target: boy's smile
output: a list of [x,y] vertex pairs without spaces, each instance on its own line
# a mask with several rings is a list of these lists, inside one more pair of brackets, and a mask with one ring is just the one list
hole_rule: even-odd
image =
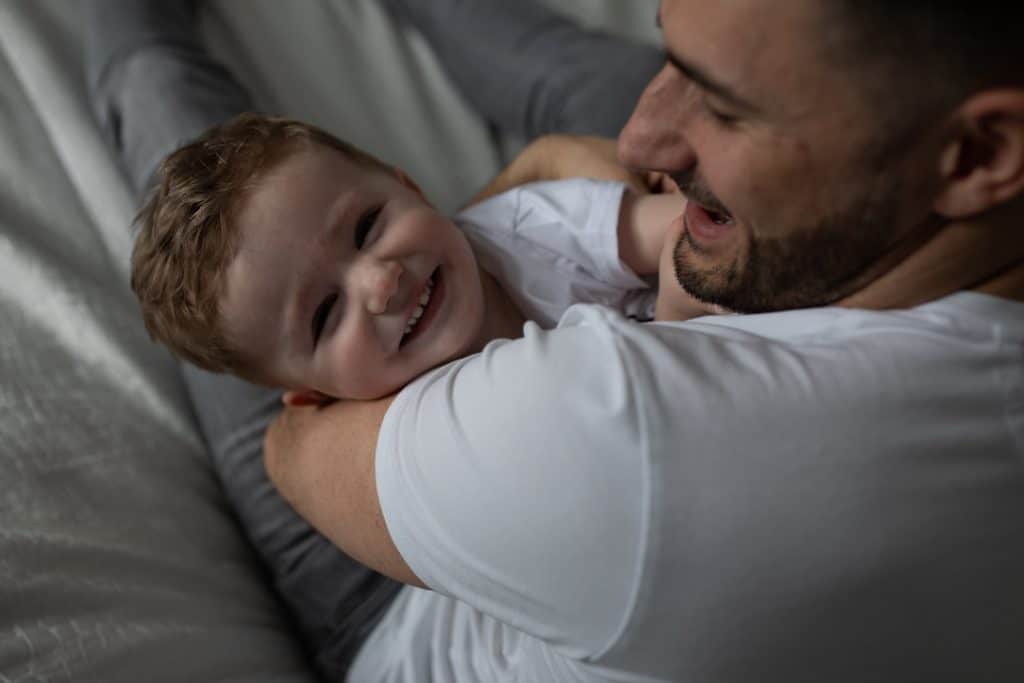
[[357,164],[335,150],[313,146],[282,161],[259,180],[238,209],[240,248],[227,270],[221,307],[226,333],[258,376],[270,383],[340,398],[369,399],[389,394],[432,367],[478,349],[484,316],[483,293],[476,261],[467,240],[448,218],[438,213],[400,172],[393,173]]
[[431,275],[421,289],[419,297],[414,297],[408,317],[408,321],[399,345],[401,347],[419,337],[428,328],[435,318],[435,314],[444,299],[444,289],[440,269],[439,267]]

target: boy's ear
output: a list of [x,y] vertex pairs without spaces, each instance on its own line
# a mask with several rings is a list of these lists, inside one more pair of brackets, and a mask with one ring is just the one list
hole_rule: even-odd
[[425,201],[429,201],[421,189],[415,181],[405,173],[402,169],[396,167],[393,169],[395,175],[401,184],[413,190]]
[[282,402],[286,405],[291,407],[320,406],[333,400],[328,396],[318,391],[312,390],[290,390],[285,392],[282,398]]
[[940,171],[945,187],[936,199],[934,210],[941,215],[953,219],[965,218],[988,210],[1024,192],[1024,89],[1007,89],[984,91],[966,100],[957,111],[957,131],[947,144],[940,161]]

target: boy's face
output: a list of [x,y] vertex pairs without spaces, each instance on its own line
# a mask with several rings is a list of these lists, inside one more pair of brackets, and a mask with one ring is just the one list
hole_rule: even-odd
[[237,217],[240,233],[240,250],[228,267],[221,312],[228,338],[262,379],[290,389],[309,390],[340,398],[367,399],[390,394],[430,368],[475,350],[483,321],[483,294],[478,268],[470,245],[451,221],[433,208],[403,175],[359,166],[334,149],[316,146],[290,156],[267,173],[241,204]]

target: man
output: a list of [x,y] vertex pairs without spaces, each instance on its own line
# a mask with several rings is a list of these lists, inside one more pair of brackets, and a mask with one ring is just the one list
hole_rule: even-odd
[[996,5],[795,0],[791,2],[663,0],[659,13],[668,59],[639,101],[618,145],[627,165],[669,173],[691,202],[676,223],[674,258],[662,268],[706,302],[754,315],[707,318],[676,325],[637,325],[595,308],[575,309],[549,334],[527,327],[526,336],[429,373],[390,400],[286,411],[267,436],[269,475],[300,513],[353,557],[400,581],[434,590],[402,592],[356,659],[352,679],[704,681],[795,680],[1022,680],[1024,661],[1017,643],[1024,624],[1024,293],[1024,48],[1016,33],[1021,11]]

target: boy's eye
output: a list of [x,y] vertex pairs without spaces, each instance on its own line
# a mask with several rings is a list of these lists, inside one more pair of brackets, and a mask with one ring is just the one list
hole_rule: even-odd
[[355,233],[355,245],[357,249],[361,249],[375,224],[377,219],[381,212],[381,207],[376,207],[363,215],[360,219],[356,226]]
[[313,347],[316,348],[317,343],[325,325],[326,320],[333,306],[337,300],[338,296],[336,293],[326,297],[317,308],[312,319],[312,327]]

